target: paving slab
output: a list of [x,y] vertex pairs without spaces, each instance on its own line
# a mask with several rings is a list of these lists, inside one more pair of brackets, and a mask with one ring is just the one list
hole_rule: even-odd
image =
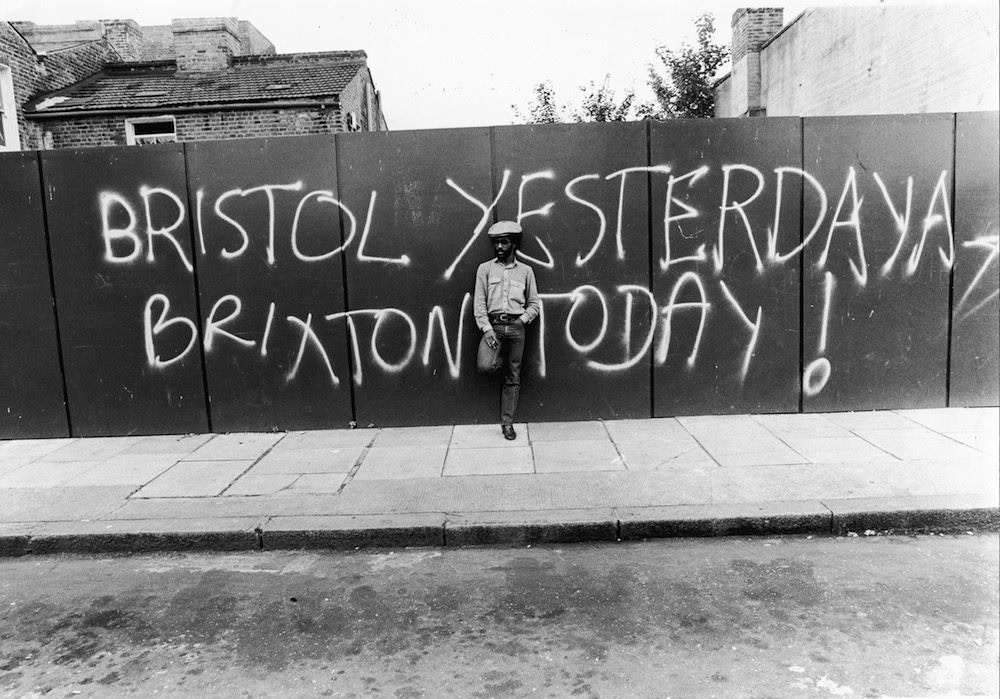
[[348,473],[358,464],[367,449],[362,446],[349,446],[302,448],[287,446],[283,440],[253,465],[251,472],[257,475],[267,474],[306,473]]
[[0,459],[5,460],[10,457],[27,456],[33,459],[55,451],[74,442],[74,438],[54,438],[52,439],[28,439],[0,440]]
[[393,446],[387,447],[372,447],[364,457],[358,470],[354,476],[354,480],[379,480],[425,478],[434,478],[440,476],[443,469],[448,447],[435,445],[420,445],[416,447]]
[[982,453],[948,437],[931,431],[926,428],[906,429],[865,429],[855,429],[856,434],[868,442],[902,460],[932,459],[957,460],[975,458]]
[[1000,493],[1000,477],[996,463],[986,458],[966,462],[933,460],[904,462],[884,465],[876,475],[880,481],[894,484],[898,490],[911,495],[940,494],[947,495],[962,493]]
[[347,477],[346,473],[318,473],[300,474],[288,473],[266,474],[254,474],[252,470],[237,479],[224,493],[225,497],[266,495],[291,496],[306,494],[328,494],[337,492]]
[[908,409],[894,411],[899,415],[941,433],[990,432],[996,434],[1000,420],[1000,408],[940,408],[938,409]]
[[300,475],[284,493],[288,495],[305,494],[333,494],[339,492],[349,475],[345,473],[309,473]]
[[822,414],[826,419],[835,424],[848,430],[865,429],[905,429],[914,427],[913,421],[895,411],[872,410],[874,411],[852,411],[828,413]]
[[256,474],[246,473],[238,478],[223,492],[226,497],[239,496],[262,495],[272,495],[288,488],[297,480],[299,474],[289,473],[267,474]]
[[121,453],[126,449],[138,443],[143,437],[93,437],[89,438],[75,438],[63,446],[46,454],[44,460],[49,462],[70,461],[101,461]]
[[532,443],[547,441],[609,441],[609,435],[602,421],[581,421],[579,422],[553,422],[531,423],[527,428],[529,439]]
[[191,434],[187,435],[157,435],[140,437],[138,441],[121,452],[123,454],[187,454],[197,449],[213,438],[213,434]]
[[292,431],[285,434],[282,440],[282,448],[298,449],[368,447],[377,437],[381,430],[373,428],[364,428],[360,429],[338,429],[303,431]]
[[852,433],[845,431],[840,436],[817,436],[797,434],[782,434],[783,441],[804,459],[812,463],[834,463],[838,462],[861,463],[870,463],[885,460],[898,461],[897,457]]
[[808,500],[830,497],[896,496],[904,494],[908,482],[902,482],[879,475],[875,468],[881,465],[836,463],[832,464],[811,464],[806,467],[783,465],[763,465],[722,468],[710,472],[712,503],[735,503]]
[[637,440],[648,442],[667,444],[679,441],[694,442],[690,433],[680,424],[676,418],[646,418],[642,419],[611,420],[604,422],[605,428],[613,440],[617,443],[623,440]]
[[428,445],[435,446],[446,446],[450,443],[453,430],[453,425],[446,426],[406,427],[381,430],[372,443],[372,447],[407,447]]
[[705,416],[707,417],[677,418],[682,426],[691,433],[706,452],[722,466],[734,466],[764,464],[790,464],[804,462],[804,458],[750,416]]
[[130,485],[137,488],[153,480],[178,462],[180,454],[146,453],[137,453],[133,454],[121,454],[99,463],[67,481],[67,485],[78,486]]
[[566,441],[558,440],[535,442],[533,446],[535,469],[538,473],[592,471],[619,471],[625,468],[624,461],[613,444],[605,438],[604,440],[578,440]]
[[66,485],[77,477],[101,464],[101,460],[91,461],[81,461],[66,461],[52,462],[34,461],[9,472],[0,474],[0,488],[10,488],[61,487]]
[[[237,497],[185,497],[173,498],[129,499],[112,511],[102,515],[99,519],[108,520],[177,520],[252,517],[258,518],[261,522],[279,509],[282,498],[261,496],[253,497]],[[328,509],[333,505],[327,498],[325,504]],[[313,499],[322,499],[321,496],[312,496]]]
[[252,466],[252,461],[215,460],[211,461],[181,461],[141,488],[132,496],[135,498],[159,498],[221,495],[237,478]]
[[23,466],[27,465],[35,461],[35,457],[25,456],[14,456],[12,457],[1,457],[4,459],[0,463],[0,487],[2,487],[2,479],[4,475],[10,473],[19,469]]
[[230,433],[215,435],[208,441],[185,456],[183,460],[192,461],[208,461],[217,460],[254,461],[258,459],[276,443],[284,437],[284,433]]
[[752,420],[783,440],[789,437],[797,437],[806,436],[818,438],[829,437],[831,438],[849,436],[851,433],[849,429],[829,419],[828,414],[818,413],[805,414],[760,414],[752,416]]
[[450,446],[451,449],[492,447],[490,448],[516,448],[524,445],[529,433],[528,426],[523,423],[515,423],[514,428],[518,435],[517,440],[507,440],[503,437],[499,423],[494,424],[464,425],[454,425]]
[[950,438],[997,460],[1000,455],[1000,440],[998,440],[996,432],[980,432],[962,433],[950,432],[945,434]]
[[682,443],[662,447],[650,444],[623,442],[618,442],[616,446],[623,459],[625,467],[631,471],[668,471],[687,468],[718,468],[718,463],[700,447],[691,440],[694,446]]
[[448,453],[444,466],[443,475],[447,477],[461,476],[515,474],[529,474],[535,472],[531,446],[523,446],[500,449],[492,448],[471,448],[451,449]]
[[700,469],[679,469],[671,473],[597,472],[579,472],[568,478],[562,474],[515,474],[496,476],[457,476],[438,479],[415,479],[396,481],[351,481],[345,487],[337,504],[337,513],[419,512],[430,511],[460,512],[562,510],[592,507],[641,506],[659,504],[678,504],[711,501],[711,485],[707,473]]
[[130,486],[89,487],[53,487],[0,489],[0,522],[79,521],[107,516],[123,506],[127,498],[135,490]]

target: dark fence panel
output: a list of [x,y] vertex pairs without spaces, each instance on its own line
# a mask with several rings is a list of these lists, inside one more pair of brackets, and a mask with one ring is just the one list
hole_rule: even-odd
[[543,314],[530,328],[518,419],[543,420],[646,417],[650,410],[649,339],[653,303],[649,290],[649,252],[646,129],[643,123],[499,127],[494,130],[493,176],[499,197],[497,219],[520,220],[525,233],[519,258],[533,267],[543,302]]
[[[828,196],[827,211],[814,238],[805,249],[804,376],[804,408],[810,411],[937,407],[945,405],[948,334],[948,306],[950,265],[953,258],[950,213],[953,129],[952,114],[902,116],[813,118],[804,120],[804,167],[815,175]],[[806,187],[804,218],[807,226],[817,217],[821,202],[815,188]]]
[[183,150],[179,145],[147,147],[48,151],[41,154],[58,318],[72,430],[78,436],[201,432],[207,429],[206,411],[194,289],[193,250],[186,206]]
[[37,159],[34,153],[0,153],[0,438],[64,437],[69,435],[58,352],[56,324],[53,309],[41,190]]
[[801,170],[801,122],[797,119],[729,119],[725,120],[679,120],[652,124],[651,165],[664,169],[652,172],[653,289],[659,309],[654,358],[654,416],[755,412],[795,412],[799,404],[799,266]]
[[521,257],[535,268],[545,313],[530,329],[519,421],[758,412],[826,411],[997,404],[1000,394],[1000,330],[998,114],[990,113],[790,119],[680,120],[660,123],[549,125],[228,141],[144,147],[72,150],[0,155],[0,397],[0,438],[344,427],[498,422],[500,377],[476,374],[472,297],[477,266],[494,255],[484,232],[497,219],[520,219],[526,232]]
[[998,140],[1000,121],[996,113],[958,113],[956,125],[955,184],[955,233],[957,258],[954,273],[953,312],[950,376],[950,405],[963,406],[997,405],[1000,400],[1000,301],[998,266],[998,221],[1000,217],[1000,146]]
[[197,263],[212,427],[214,431],[260,431],[346,427],[352,418],[350,376],[346,331],[342,315],[345,310],[341,226],[342,207],[337,198],[335,138],[323,136],[191,143],[187,145],[188,174],[199,255]]
[[411,425],[497,421],[499,395],[487,380],[475,374],[475,352],[479,336],[472,317],[472,296],[476,267],[490,252],[483,232],[493,221],[489,131],[485,128],[381,134],[351,134],[338,136],[342,198],[356,218],[357,228],[350,245],[345,248],[352,326],[356,416],[360,425]]

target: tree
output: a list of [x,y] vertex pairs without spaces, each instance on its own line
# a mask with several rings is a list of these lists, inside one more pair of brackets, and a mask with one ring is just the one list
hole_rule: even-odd
[[616,101],[614,89],[610,85],[610,74],[598,85],[593,81],[579,88],[583,94],[580,105],[572,110],[565,104],[557,105],[554,87],[548,80],[536,84],[526,116],[517,105],[512,105],[516,121],[537,124],[571,121],[582,122],[624,121],[633,118],[712,117],[714,110],[713,80],[718,69],[728,58],[729,52],[726,47],[714,43],[714,15],[705,12],[695,20],[697,44],[693,47],[685,43],[677,51],[661,45],[654,50],[665,73],[661,72],[651,64],[647,66],[649,85],[657,102],[637,104],[634,90],[627,90],[621,101]]
[[633,113],[632,107],[635,99],[634,91],[627,90],[621,102],[615,102],[615,91],[610,85],[610,74],[606,74],[602,83],[598,85],[591,81],[588,86],[580,86],[583,96],[580,108],[574,115],[574,119],[578,122],[598,122],[627,121]]
[[556,104],[555,97],[555,91],[550,81],[546,80],[536,84],[534,88],[534,96],[528,106],[528,113],[526,117],[517,105],[511,105],[516,119],[524,123],[540,124],[549,123],[557,123],[564,121],[562,114],[565,110],[565,106],[561,107]]
[[695,20],[697,47],[685,44],[678,50],[668,49],[665,45],[656,48],[656,54],[666,71],[664,76],[652,65],[648,66],[649,79],[648,84],[652,89],[658,105],[643,105],[642,115],[657,118],[682,117],[712,117],[714,112],[713,80],[718,69],[728,58],[729,52],[726,47],[714,43],[714,16],[710,13],[704,13]]

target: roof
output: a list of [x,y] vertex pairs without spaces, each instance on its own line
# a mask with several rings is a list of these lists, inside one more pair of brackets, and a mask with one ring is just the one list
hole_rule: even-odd
[[345,61],[342,54],[330,53],[327,61],[322,54],[257,57],[253,60],[236,60],[227,70],[208,73],[186,73],[177,70],[175,61],[109,64],[100,72],[72,86],[45,95],[26,106],[25,115],[71,114],[98,111],[139,111],[202,106],[208,107],[259,102],[263,105],[292,100],[327,100],[337,97],[367,63],[363,61]]

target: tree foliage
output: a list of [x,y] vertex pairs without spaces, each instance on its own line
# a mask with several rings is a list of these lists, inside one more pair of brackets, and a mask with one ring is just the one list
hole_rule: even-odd
[[728,59],[729,49],[714,42],[714,16],[706,12],[695,20],[697,46],[684,45],[676,50],[661,46],[655,50],[664,70],[665,75],[652,65],[648,66],[649,84],[657,101],[657,105],[650,105],[649,116],[657,118],[682,117],[712,117],[714,110],[713,80],[720,66]]
[[516,119],[524,123],[538,124],[557,123],[564,121],[565,106],[560,107],[556,102],[555,91],[550,81],[545,80],[536,84],[533,90],[534,94],[528,105],[528,112],[525,116],[517,105],[512,105]]
[[648,82],[656,103],[638,103],[634,90],[628,89],[619,101],[610,83],[610,75],[606,75],[600,84],[593,82],[579,88],[582,94],[579,105],[573,108],[557,102],[555,90],[551,82],[547,80],[536,84],[525,114],[518,105],[512,105],[515,118],[518,122],[538,124],[572,121],[581,122],[604,122],[646,118],[699,117],[712,117],[714,110],[713,80],[718,69],[728,59],[729,49],[714,42],[715,27],[713,14],[704,13],[695,20],[697,41],[695,46],[684,44],[677,50],[661,46],[654,49],[661,66],[648,65]]
[[598,85],[591,81],[588,86],[581,86],[580,90],[583,94],[580,107],[573,115],[576,122],[599,122],[626,121],[633,115],[634,91],[628,89],[620,103],[615,98],[615,90],[610,85],[610,74],[606,74],[602,83]]

